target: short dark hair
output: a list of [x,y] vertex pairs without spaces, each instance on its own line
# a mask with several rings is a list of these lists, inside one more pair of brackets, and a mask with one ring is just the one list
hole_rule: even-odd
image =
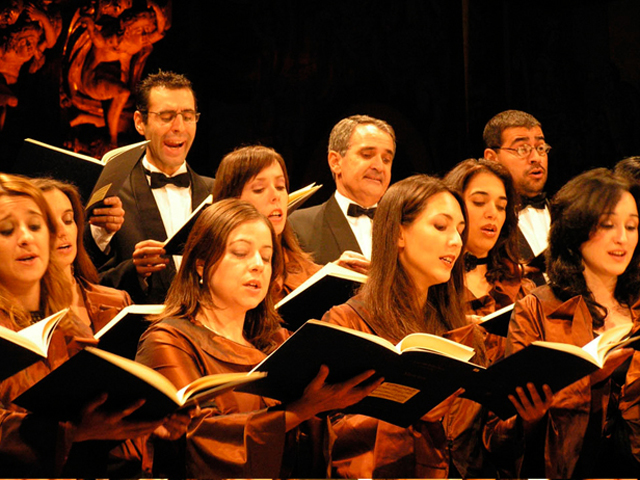
[[330,134],[328,146],[328,152],[335,151],[344,157],[349,147],[352,135],[357,126],[371,124],[388,134],[392,138],[395,148],[396,140],[395,131],[387,122],[367,115],[354,115],[343,119],[336,124],[332,129]]
[[[578,295],[582,295],[593,318],[594,329],[602,326],[607,312],[605,308],[596,302],[586,283],[580,246],[597,230],[601,217],[614,209],[624,192],[631,192],[637,205],[640,198],[638,187],[625,178],[616,175],[607,168],[597,168],[578,175],[564,185],[551,201],[551,226],[549,234],[549,247],[547,251],[547,271],[554,294],[560,299],[564,301]],[[636,245],[631,261],[623,274],[619,276],[614,293],[615,298],[623,305],[632,306],[640,295],[640,247]]]
[[186,76],[170,71],[164,71],[160,70],[156,73],[149,75],[138,84],[136,91],[136,108],[142,114],[143,120],[146,123],[148,116],[148,110],[150,93],[153,88],[164,88],[172,90],[186,89],[190,90],[194,98],[194,103],[197,112],[197,99],[191,82]]
[[502,134],[505,129],[516,127],[523,127],[530,129],[541,125],[537,119],[531,115],[525,112],[517,110],[508,110],[497,114],[486,123],[483,133],[483,138],[486,148],[492,148],[502,146]]

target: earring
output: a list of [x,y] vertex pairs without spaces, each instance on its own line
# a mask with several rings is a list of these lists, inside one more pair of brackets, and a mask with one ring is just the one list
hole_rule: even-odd
[[200,277],[199,280],[199,284],[202,285],[203,285],[204,281],[203,283],[203,277]]

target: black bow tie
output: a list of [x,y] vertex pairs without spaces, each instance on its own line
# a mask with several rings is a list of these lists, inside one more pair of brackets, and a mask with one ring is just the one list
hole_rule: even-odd
[[168,184],[174,185],[181,188],[189,188],[189,185],[191,185],[191,180],[188,172],[182,173],[173,177],[167,177],[164,173],[156,172],[151,172],[145,168],[144,172],[146,175],[151,177],[151,188],[161,188]]
[[547,203],[546,199],[546,195],[544,192],[540,194],[533,197],[529,197],[523,196],[521,198],[521,209],[523,209],[530,205],[533,209],[544,210],[546,207]]
[[352,203],[348,205],[347,216],[353,217],[357,217],[365,215],[366,216],[373,220],[374,215],[377,207],[365,208],[360,206]]
[[464,267],[466,272],[472,271],[479,265],[488,265],[488,256],[483,258],[479,258],[474,255],[470,253],[464,253]]

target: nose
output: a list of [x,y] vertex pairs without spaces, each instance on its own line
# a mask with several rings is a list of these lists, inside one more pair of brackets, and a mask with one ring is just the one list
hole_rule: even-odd
[[535,147],[533,148],[532,148],[530,153],[529,156],[529,162],[532,163],[537,162],[535,163],[540,163],[543,159],[545,155],[541,155]]
[[382,155],[378,154],[372,158],[371,165],[370,163],[371,167],[372,168],[378,171],[382,171],[384,167],[384,161],[382,157]]
[[184,120],[182,116],[182,113],[178,113],[174,119],[171,125],[171,127],[173,131],[184,131],[186,127]]
[[496,205],[492,202],[487,202],[484,214],[485,217],[489,219],[493,219],[495,218],[497,214],[497,210]]
[[265,262],[262,257],[259,251],[256,251],[254,255],[252,255],[251,260],[250,267],[251,271],[254,271],[261,272],[264,270],[265,266]]
[[453,234],[452,234],[450,238],[449,243],[451,246],[454,246],[460,249],[461,248],[463,243],[461,235],[456,229]]
[[622,244],[626,242],[628,238],[628,232],[625,226],[621,225],[617,230],[617,234],[615,240],[617,243]]
[[20,227],[19,232],[19,244],[24,245],[28,244],[33,241],[33,233],[26,224],[25,226]]
[[270,202],[274,203],[278,201],[280,197],[280,192],[273,186],[269,186],[268,189],[268,197]]

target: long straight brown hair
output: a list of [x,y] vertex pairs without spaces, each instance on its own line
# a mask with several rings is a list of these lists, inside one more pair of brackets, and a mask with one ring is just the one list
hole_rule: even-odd
[[[186,243],[180,268],[169,289],[165,303],[165,310],[160,316],[152,317],[151,321],[158,321],[166,317],[193,319],[201,308],[215,308],[209,284],[207,280],[215,269],[225,252],[229,235],[237,227],[247,222],[262,221],[269,228],[274,246],[276,245],[276,236],[270,221],[256,210],[254,206],[247,202],[235,199],[227,199],[215,203],[203,210],[194,225]],[[280,327],[281,320],[275,310],[272,295],[267,294],[264,300],[255,308],[246,313],[244,325],[244,337],[257,348],[263,351],[268,351],[275,346],[272,340],[273,333]],[[272,259],[272,273],[270,281],[270,289],[274,283],[275,274],[282,261],[278,249],[274,247]],[[204,264],[201,284],[196,265],[200,260]]]
[[462,262],[457,261],[447,282],[429,287],[427,301],[424,307],[418,303],[415,285],[400,261],[398,242],[401,226],[410,226],[425,209],[431,196],[443,192],[448,192],[456,199],[464,216],[465,212],[461,199],[440,180],[426,175],[415,175],[393,184],[384,195],[376,211],[373,224],[372,257],[367,281],[361,289],[366,304],[372,314],[371,326],[377,334],[398,341],[410,333],[423,332],[441,335],[450,330],[467,325],[461,300],[463,281]]
[[55,189],[59,190],[66,195],[72,205],[74,220],[77,226],[78,232],[76,243],[76,256],[73,263],[74,276],[88,281],[94,283],[99,283],[99,275],[84,246],[83,235],[85,223],[85,219],[83,203],[78,188],[69,183],[50,178],[37,178],[32,182],[45,193]]

